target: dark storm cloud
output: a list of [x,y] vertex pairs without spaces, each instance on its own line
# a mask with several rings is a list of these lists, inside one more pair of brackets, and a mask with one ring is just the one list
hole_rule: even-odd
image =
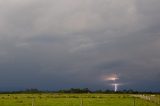
[[104,88],[111,88],[108,83],[102,80],[101,76],[113,73],[117,73],[120,77],[119,82],[125,83],[120,89],[130,88],[143,90],[144,89],[151,90],[149,89],[159,90],[160,86],[156,85],[160,81],[158,77],[160,74],[160,69],[159,65],[160,61],[160,30],[159,32],[160,24],[159,22],[160,16],[159,12],[160,8],[160,1],[156,0],[123,0],[119,1],[115,0],[50,0],[41,1],[43,0],[6,0],[4,1],[0,1],[0,70],[1,72],[0,77],[1,89],[20,89],[33,87],[43,89],[53,89],[73,87],[87,87],[95,89]]

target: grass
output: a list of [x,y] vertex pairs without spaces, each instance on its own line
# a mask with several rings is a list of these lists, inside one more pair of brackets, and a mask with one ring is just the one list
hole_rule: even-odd
[[[81,105],[83,101],[83,106],[134,106],[134,98],[132,95],[124,94],[0,94],[0,106],[80,106],[80,103]],[[143,99],[137,98],[135,98],[135,106],[160,106],[160,105],[159,105],[152,101],[148,101]],[[160,96],[156,95],[158,96],[155,96],[156,100],[160,100],[159,99]]]

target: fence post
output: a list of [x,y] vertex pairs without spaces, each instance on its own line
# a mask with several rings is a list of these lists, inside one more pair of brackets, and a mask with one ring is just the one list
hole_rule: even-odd
[[83,106],[83,99],[81,99],[81,101],[80,106]]
[[160,102],[160,96],[158,96],[158,103],[157,103],[159,106]]
[[32,99],[32,106],[34,106],[34,96]]
[[136,98],[134,97],[133,97],[133,103],[134,105],[133,106],[137,105],[135,104],[136,102]]

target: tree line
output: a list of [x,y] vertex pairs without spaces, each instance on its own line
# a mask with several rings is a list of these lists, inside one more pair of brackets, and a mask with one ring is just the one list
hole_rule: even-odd
[[119,94],[117,93],[122,94],[160,94],[160,92],[146,91],[136,91],[131,89],[127,90],[122,90],[115,92],[112,90],[107,90],[109,89],[105,90],[91,90],[88,88],[76,88],[64,89],[52,91],[46,90],[41,90],[34,88],[30,88],[32,89],[28,89],[16,91],[0,91],[0,94],[10,94],[25,93],[29,93],[27,94],[32,93],[95,93],[114,94],[116,93]]

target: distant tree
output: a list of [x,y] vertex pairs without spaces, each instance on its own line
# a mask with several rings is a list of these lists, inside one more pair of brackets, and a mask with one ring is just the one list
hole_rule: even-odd
[[104,93],[104,91],[102,90],[95,90],[94,93]]
[[32,89],[27,89],[23,92],[28,93],[40,93],[41,91],[35,88],[30,88]]

